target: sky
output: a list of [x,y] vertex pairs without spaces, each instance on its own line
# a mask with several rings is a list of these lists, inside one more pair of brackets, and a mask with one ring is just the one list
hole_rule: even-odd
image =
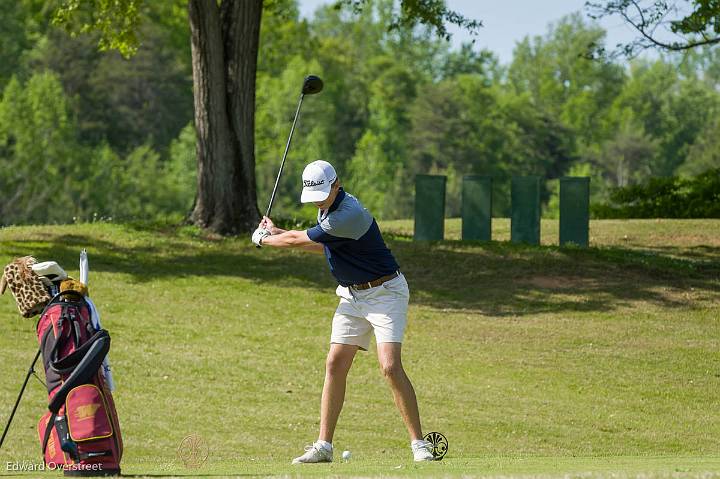
[[[469,18],[483,21],[483,26],[475,38],[475,48],[479,49],[486,48],[494,52],[499,58],[501,63],[509,64],[516,43],[528,35],[532,36],[545,34],[549,24],[568,14],[579,11],[586,15],[584,8],[585,0],[503,0],[499,1],[481,0],[445,0],[448,8],[458,12]],[[607,47],[614,47],[617,43],[626,42],[635,37],[632,31],[620,18],[606,18],[599,23],[607,32]],[[319,5],[333,3],[329,0],[298,0],[302,17],[310,18]],[[456,46],[473,39],[467,32],[453,26],[448,30],[453,34],[452,43]]]

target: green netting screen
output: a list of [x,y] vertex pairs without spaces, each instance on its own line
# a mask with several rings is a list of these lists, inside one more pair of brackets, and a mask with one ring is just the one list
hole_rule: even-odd
[[415,182],[415,203],[414,236],[414,240],[442,240],[444,236],[444,217],[445,203],[446,177],[437,175],[417,175]]
[[492,193],[492,177],[486,176],[465,176],[463,179],[462,192],[462,240],[480,240],[487,241],[491,240]]
[[522,242],[537,245],[540,243],[540,177],[536,176],[512,177],[511,196],[511,242]]
[[559,242],[561,246],[565,244],[573,243],[579,246],[587,247],[589,242],[589,192],[590,178],[586,177],[565,177],[560,179],[560,235]]

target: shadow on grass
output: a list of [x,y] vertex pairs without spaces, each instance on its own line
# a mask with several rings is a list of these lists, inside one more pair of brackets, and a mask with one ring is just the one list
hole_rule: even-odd
[[690,308],[698,306],[705,301],[717,301],[720,290],[720,263],[699,262],[649,252],[616,248],[577,248],[539,247],[501,243],[463,243],[458,241],[421,245],[409,243],[405,250],[413,252],[408,256],[422,257],[422,261],[413,261],[404,268],[419,296],[419,302],[446,309],[476,309],[493,316],[526,315],[550,312],[564,313],[614,310],[643,302],[669,308]]
[[648,248],[659,253],[675,256],[681,256],[685,258],[692,259],[705,263],[720,262],[720,247],[705,245],[697,245],[693,246],[683,247],[682,248],[674,246],[653,246]]
[[241,277],[262,282],[274,282],[280,286],[301,285],[310,287],[327,288],[334,285],[323,256],[318,254],[290,253],[267,248],[258,249],[248,241],[237,239],[209,239],[191,238],[180,239],[169,234],[159,240],[132,247],[88,235],[66,234],[52,237],[42,243],[36,239],[3,241],[0,253],[9,258],[31,254],[37,257],[39,261],[54,260],[70,271],[77,270],[80,250],[87,247],[89,251],[91,272],[123,273],[132,276],[134,282],[142,283],[161,278],[207,276]]
[[[706,301],[717,302],[720,291],[720,264],[712,259],[717,252],[704,249],[685,257],[678,257],[675,249],[668,253],[611,247],[585,249],[519,245],[503,242],[413,242],[401,236],[392,236],[389,243],[411,285],[412,302],[437,308],[470,310],[493,316],[519,316],[550,312],[608,311],[644,302],[668,308],[692,308]],[[215,239],[184,238],[163,230],[136,247],[87,235],[68,234],[55,236],[42,243],[34,239],[4,241],[0,254],[12,256],[35,254],[41,260],[53,259],[72,270],[76,267],[79,249],[91,246],[91,270],[127,274],[137,283],[166,278],[199,276],[238,277],[271,284],[278,287],[300,286],[325,290],[331,295],[335,284],[321,255],[256,248],[243,239]]]

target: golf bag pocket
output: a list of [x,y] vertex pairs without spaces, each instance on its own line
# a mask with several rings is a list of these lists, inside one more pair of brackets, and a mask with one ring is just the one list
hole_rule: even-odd
[[[59,467],[69,462],[64,452],[61,447],[61,443],[57,429],[53,426],[51,426],[51,432],[48,438],[44,454],[44,461],[48,466]],[[40,418],[37,429],[40,442],[43,442],[51,415],[51,413],[47,412]]]
[[104,398],[99,388],[93,384],[85,384],[72,389],[67,395],[65,411],[67,419],[69,436],[74,441],[78,443],[112,437],[113,432],[110,418],[107,412]]

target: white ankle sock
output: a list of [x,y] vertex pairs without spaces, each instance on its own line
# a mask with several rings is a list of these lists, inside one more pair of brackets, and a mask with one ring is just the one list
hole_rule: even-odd
[[318,439],[315,443],[322,447],[328,451],[332,451],[333,449],[332,443],[322,440]]
[[420,439],[416,439],[411,442],[411,447],[420,444],[424,444],[425,442],[424,440]]

